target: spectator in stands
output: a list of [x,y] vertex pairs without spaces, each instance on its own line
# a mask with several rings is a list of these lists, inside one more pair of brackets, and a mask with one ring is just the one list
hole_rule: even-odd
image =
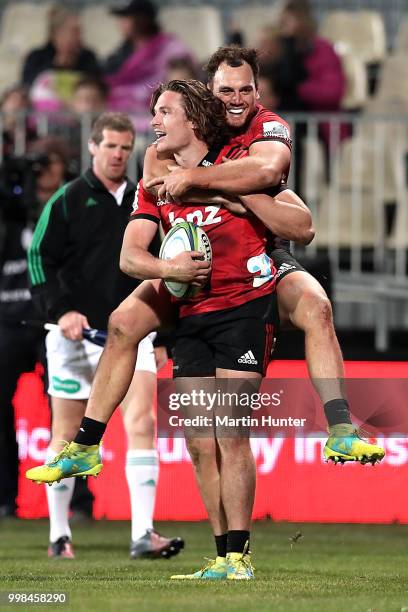
[[260,31],[257,44],[260,60],[260,70],[267,90],[272,86],[274,93],[278,99],[276,109],[280,111],[289,111],[306,110],[298,92],[299,85],[306,79],[307,74],[302,55],[292,43],[292,39],[282,36],[278,27],[274,25],[266,25]]
[[[283,7],[278,33],[273,26],[266,26],[260,32],[258,46],[262,61],[262,70],[273,83],[273,88],[279,100],[277,108],[280,112],[291,111],[334,112],[339,110],[345,89],[345,80],[340,59],[329,42],[316,35],[316,26],[309,0],[288,0]],[[303,158],[303,142],[307,129],[306,124],[297,122],[293,135],[295,148],[294,181],[296,191],[301,194],[301,185],[300,180]],[[330,139],[330,127],[328,123],[319,123],[319,135],[324,145],[327,159],[327,169],[329,169]],[[347,125],[342,124],[340,128],[340,140],[348,134]]]
[[74,116],[71,119],[69,125],[65,125],[65,138],[70,143],[71,151],[71,155],[75,166],[78,170],[88,164],[89,160],[88,143],[88,138],[90,129],[92,122],[95,118],[106,110],[109,92],[109,88],[103,80],[93,77],[84,77],[75,85],[71,108],[74,112]]
[[199,78],[199,71],[194,63],[191,58],[185,57],[183,58],[173,58],[168,62],[166,76],[165,81],[180,80],[186,80],[193,79],[204,80]]
[[33,123],[28,116],[31,106],[28,94],[26,88],[20,85],[15,85],[4,92],[0,102],[0,107],[3,120],[3,157],[17,153],[22,153],[26,148],[28,144],[36,138],[36,131]]
[[284,93],[280,108],[287,110],[338,111],[340,107],[345,88],[345,79],[340,60],[331,43],[316,35],[316,27],[309,0],[288,0],[282,9],[280,27],[268,26],[263,27],[259,34],[257,47],[259,51],[262,65],[273,68],[278,88]]
[[72,109],[79,115],[86,113],[95,114],[102,114],[106,109],[109,92],[109,88],[103,80],[93,77],[85,77],[76,83],[74,90],[72,104]]
[[268,69],[268,67],[261,67],[258,78],[258,91],[260,96],[259,101],[260,104],[269,110],[276,111],[280,108],[281,99],[277,91],[275,73],[272,69]]
[[[30,149],[31,154],[38,156],[36,160],[32,157],[6,161],[2,169],[0,208],[2,236],[0,243],[0,457],[2,468],[0,472],[0,518],[14,516],[17,508],[18,474],[18,449],[14,421],[13,399],[21,373],[33,371],[37,363],[44,360],[44,330],[21,326],[21,320],[37,319],[37,313],[30,296],[28,285],[26,252],[30,244],[35,223],[45,203],[66,178],[67,159],[64,144],[54,139],[47,138],[35,142]],[[21,185],[23,189],[18,190],[14,187]]]
[[123,42],[117,50],[107,59],[105,67],[106,80],[111,89],[108,104],[109,110],[128,112],[133,116],[137,128],[143,132],[149,129],[151,119],[149,111],[149,105],[152,91],[158,83],[165,80],[169,61],[175,58],[186,58],[193,60],[192,52],[179,40],[173,35],[162,31],[158,21],[157,9],[151,0],[125,0],[114,5],[111,9],[111,13],[117,17],[119,27],[123,37]]
[[257,47],[260,65],[270,65],[275,63],[280,59],[282,52],[282,48],[280,32],[278,26],[274,24],[267,24],[261,28],[258,34],[256,47]]
[[[316,26],[309,0],[289,0],[284,7],[281,18],[281,32],[284,48],[284,52],[280,61],[284,63],[286,68],[295,71],[299,82],[296,92],[304,110],[317,111],[339,111],[345,90],[345,78],[340,60],[331,43],[321,38],[316,35]],[[321,136],[327,147],[329,144],[329,124],[321,124],[320,129]],[[303,65],[304,73],[303,78],[299,73],[299,62]]]
[[[305,78],[298,84],[296,92],[301,104],[301,109],[316,112],[335,112],[340,110],[343,96],[345,92],[346,81],[341,62],[330,42],[317,36],[316,31],[316,26],[309,0],[289,0],[283,10],[281,20],[281,29],[286,51],[284,58],[287,67],[291,65],[295,67],[300,59],[305,70]],[[330,158],[333,151],[340,141],[350,135],[350,126],[344,123],[340,124],[337,133],[331,131],[329,122],[319,123],[319,136],[324,146],[326,161],[326,179],[330,179]],[[300,191],[300,176],[302,164],[303,149],[301,142],[306,132],[306,125],[297,124],[294,138],[296,151],[295,178],[295,189]]]
[[75,84],[84,74],[96,76],[100,75],[100,69],[96,55],[82,45],[80,25],[78,16],[65,8],[56,6],[50,9],[49,24],[49,39],[46,45],[29,53],[24,64],[22,78],[23,84],[30,88],[30,94],[34,109],[42,111],[60,111],[71,101]]

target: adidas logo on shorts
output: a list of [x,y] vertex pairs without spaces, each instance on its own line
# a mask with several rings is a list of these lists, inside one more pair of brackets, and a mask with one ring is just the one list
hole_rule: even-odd
[[254,365],[258,365],[258,362],[252,352],[253,351],[249,351],[243,355],[238,359],[238,363]]
[[288,263],[282,263],[279,268],[277,272],[276,277],[278,278],[284,273],[290,270],[296,270],[296,266],[292,265]]

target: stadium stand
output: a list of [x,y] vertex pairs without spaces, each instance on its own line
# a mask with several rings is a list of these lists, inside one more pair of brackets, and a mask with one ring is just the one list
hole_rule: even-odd
[[[115,49],[121,41],[121,37],[117,26],[115,18],[110,15],[105,5],[91,5],[85,6],[81,12],[81,21],[83,37],[85,45],[95,51],[102,59]],[[98,23],[98,27],[94,26]]]
[[401,23],[397,34],[395,48],[396,53],[404,53],[408,52],[408,17],[406,16]]
[[164,8],[160,11],[160,21],[164,30],[178,36],[186,45],[192,49],[199,61],[204,61],[220,46],[224,43],[224,34],[220,12],[213,7],[207,6],[193,7],[176,6]]
[[385,60],[382,69],[378,90],[375,98],[391,105],[401,104],[401,111],[405,106],[405,111],[408,110],[408,89],[407,85],[408,71],[408,63],[405,54],[389,55]]
[[46,42],[47,36],[47,13],[52,3],[43,1],[40,5],[33,2],[9,2],[2,14],[0,39],[2,48],[8,48],[21,57],[34,47],[40,46]]
[[243,34],[243,41],[246,46],[256,46],[259,32],[263,26],[276,24],[279,18],[279,13],[283,2],[279,0],[279,2],[271,3],[266,7],[262,5],[243,6],[231,12],[231,23],[234,29],[240,30]]
[[363,108],[368,99],[368,84],[366,71],[363,60],[349,51],[341,54],[340,56],[344,73],[346,77],[346,91],[341,104],[342,108],[348,110],[354,110]]
[[382,16],[379,12],[375,11],[363,10],[365,11],[357,11],[354,16],[354,26],[352,30],[353,38],[352,42],[353,48],[358,56],[367,64],[377,63],[382,61],[386,55],[387,50],[386,41],[386,35],[384,22]]
[[350,32],[353,28],[353,14],[345,10],[341,11],[332,11],[327,14],[320,27],[320,32],[321,36],[329,40],[334,44],[336,51],[340,54],[352,51],[352,45],[350,39]]
[[0,91],[1,93],[8,88],[12,86],[19,81],[20,77],[22,60],[20,56],[8,46],[0,46]]
[[301,192],[313,213],[317,213],[317,207],[321,199],[321,195],[326,184],[325,158],[323,146],[317,136],[317,123],[309,123],[306,137],[302,143],[303,149],[303,158],[304,162],[301,171]]
[[333,42],[338,53],[351,52],[356,56],[361,58],[367,64],[382,62],[386,54],[386,36],[384,22],[381,14],[376,11],[363,10],[365,11],[334,11],[328,14],[321,25],[320,30],[321,35],[327,38]]
[[[403,187],[400,194],[399,203],[396,210],[396,217],[392,232],[387,242],[387,246],[392,249],[400,250],[400,249],[404,250],[408,249],[408,190]],[[396,266],[396,274],[399,276],[405,276],[405,266]]]
[[[397,191],[395,171],[397,161],[397,152],[387,135],[388,130],[394,131],[394,126],[385,122],[374,124],[370,122],[362,125],[361,129],[357,129],[357,134],[340,145],[337,169],[338,171],[334,178],[334,183],[343,189],[352,189],[355,184],[367,192],[375,187],[383,203],[396,201]],[[381,184],[376,185],[377,181]]]

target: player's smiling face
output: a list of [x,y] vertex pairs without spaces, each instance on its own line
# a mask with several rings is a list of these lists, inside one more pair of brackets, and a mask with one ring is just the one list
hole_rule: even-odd
[[245,62],[240,66],[236,67],[232,67],[224,62],[220,64],[213,78],[211,85],[211,89],[214,94],[224,102],[227,111],[226,116],[228,125],[232,128],[239,129],[243,127],[255,112],[257,100],[260,98],[256,87],[253,73],[250,65]]
[[187,120],[183,104],[183,98],[181,94],[171,91],[165,91],[159,97],[154,109],[154,116],[151,123],[156,135],[156,145],[158,153],[177,153],[189,145],[195,137],[194,127],[191,121]]

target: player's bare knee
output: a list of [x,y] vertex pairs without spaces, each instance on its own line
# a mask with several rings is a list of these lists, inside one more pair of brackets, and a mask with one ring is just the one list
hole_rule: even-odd
[[315,294],[314,298],[313,309],[313,315],[315,319],[319,322],[319,324],[330,328],[333,324],[333,315],[331,303],[327,296],[324,294]]
[[247,453],[250,448],[250,443],[248,438],[236,435],[238,436],[234,437],[222,437],[216,438],[222,455],[235,456],[241,453]]
[[118,342],[121,344],[126,344],[137,345],[141,339],[137,334],[132,316],[131,318],[128,312],[123,311],[119,308],[110,314],[108,327],[109,331],[109,337],[110,341]]
[[214,439],[201,438],[186,438],[186,445],[192,461],[193,465],[197,467],[204,461],[209,458],[215,458],[216,454],[216,448]]
[[314,329],[333,328],[333,315],[331,303],[329,299],[325,293],[309,292],[305,292],[302,296],[299,306],[296,310],[294,323],[299,327],[305,331],[310,327]]

